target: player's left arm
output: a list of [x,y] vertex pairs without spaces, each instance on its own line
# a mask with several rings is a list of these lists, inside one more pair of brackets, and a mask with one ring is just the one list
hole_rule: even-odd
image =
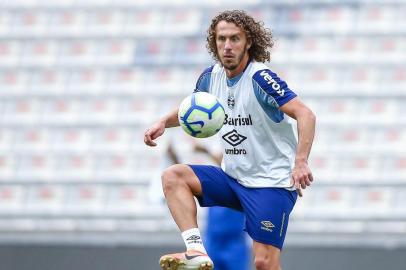
[[298,143],[296,155],[295,160],[295,165],[292,173],[292,177],[294,184],[297,189],[303,188],[304,190],[308,186],[310,186],[313,179],[311,171],[308,165],[308,159],[311,149],[315,133],[315,129],[316,119],[315,115],[297,96],[280,107],[280,110],[296,120],[297,121],[298,137]]

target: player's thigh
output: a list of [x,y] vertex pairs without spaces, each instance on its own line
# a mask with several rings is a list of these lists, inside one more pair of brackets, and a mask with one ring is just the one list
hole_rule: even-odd
[[230,182],[235,182],[236,180],[227,175],[221,168],[215,166],[205,165],[189,165],[194,172],[201,184],[202,191],[200,196],[196,196],[199,202],[200,206],[204,207],[217,206],[221,206],[235,209],[236,210],[241,211],[242,209],[240,202],[238,198],[233,190],[230,186]]
[[290,191],[279,188],[251,188],[239,187],[238,193],[243,207],[246,218],[246,231],[252,239],[260,243],[273,246],[277,248],[282,249],[288,225],[290,214],[296,201],[297,195],[296,191]]
[[190,166],[183,164],[176,164],[169,167],[163,172],[162,177],[164,188],[170,186],[175,189],[179,185],[187,185],[195,196],[200,196],[202,192],[201,184],[197,176],[191,168]]

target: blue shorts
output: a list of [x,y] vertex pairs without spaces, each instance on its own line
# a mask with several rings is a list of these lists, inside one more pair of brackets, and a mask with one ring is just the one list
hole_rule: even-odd
[[245,229],[252,239],[260,243],[268,244],[276,247],[282,249],[286,233],[290,213],[293,208],[297,198],[297,192],[288,190],[281,188],[247,188],[238,183],[237,180],[229,176],[219,167],[204,165],[189,165],[200,180],[202,187],[202,196],[197,198],[201,207],[218,206],[228,207],[243,212],[246,217]]

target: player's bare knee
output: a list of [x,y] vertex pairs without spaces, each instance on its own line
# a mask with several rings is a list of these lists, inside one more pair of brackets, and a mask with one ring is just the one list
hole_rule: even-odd
[[171,166],[164,170],[161,177],[162,181],[162,185],[164,193],[166,194],[176,189],[181,185],[185,185],[185,182],[182,176],[182,168],[177,164]]
[[254,261],[256,269],[257,270],[281,270],[280,266],[278,261],[274,261],[268,257],[260,256],[256,256]]

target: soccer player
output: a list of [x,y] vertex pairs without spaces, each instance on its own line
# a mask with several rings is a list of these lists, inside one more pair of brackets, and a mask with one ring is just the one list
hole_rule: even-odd
[[[225,11],[214,17],[208,30],[207,48],[217,63],[204,71],[198,80],[195,91],[205,91],[217,96],[225,106],[226,116],[225,124],[219,132],[224,150],[221,168],[207,165],[194,165],[176,164],[166,169],[162,175],[163,190],[171,213],[180,230],[186,246],[186,252],[166,255],[161,257],[160,264],[164,270],[171,270],[181,268],[205,270],[213,270],[213,264],[203,245],[197,223],[195,196],[202,207],[219,206],[232,208],[243,212],[246,217],[245,229],[253,241],[254,264],[257,270],[280,270],[280,255],[287,229],[289,217],[298,196],[313,180],[312,173],[307,163],[315,131],[315,117],[313,113],[282,80],[263,63],[270,60],[270,50],[273,45],[272,33],[242,10]],[[156,146],[155,139],[162,135],[166,128],[178,126],[177,108],[152,125],[144,134],[144,143],[150,146]],[[298,139],[295,132],[297,128]]]

